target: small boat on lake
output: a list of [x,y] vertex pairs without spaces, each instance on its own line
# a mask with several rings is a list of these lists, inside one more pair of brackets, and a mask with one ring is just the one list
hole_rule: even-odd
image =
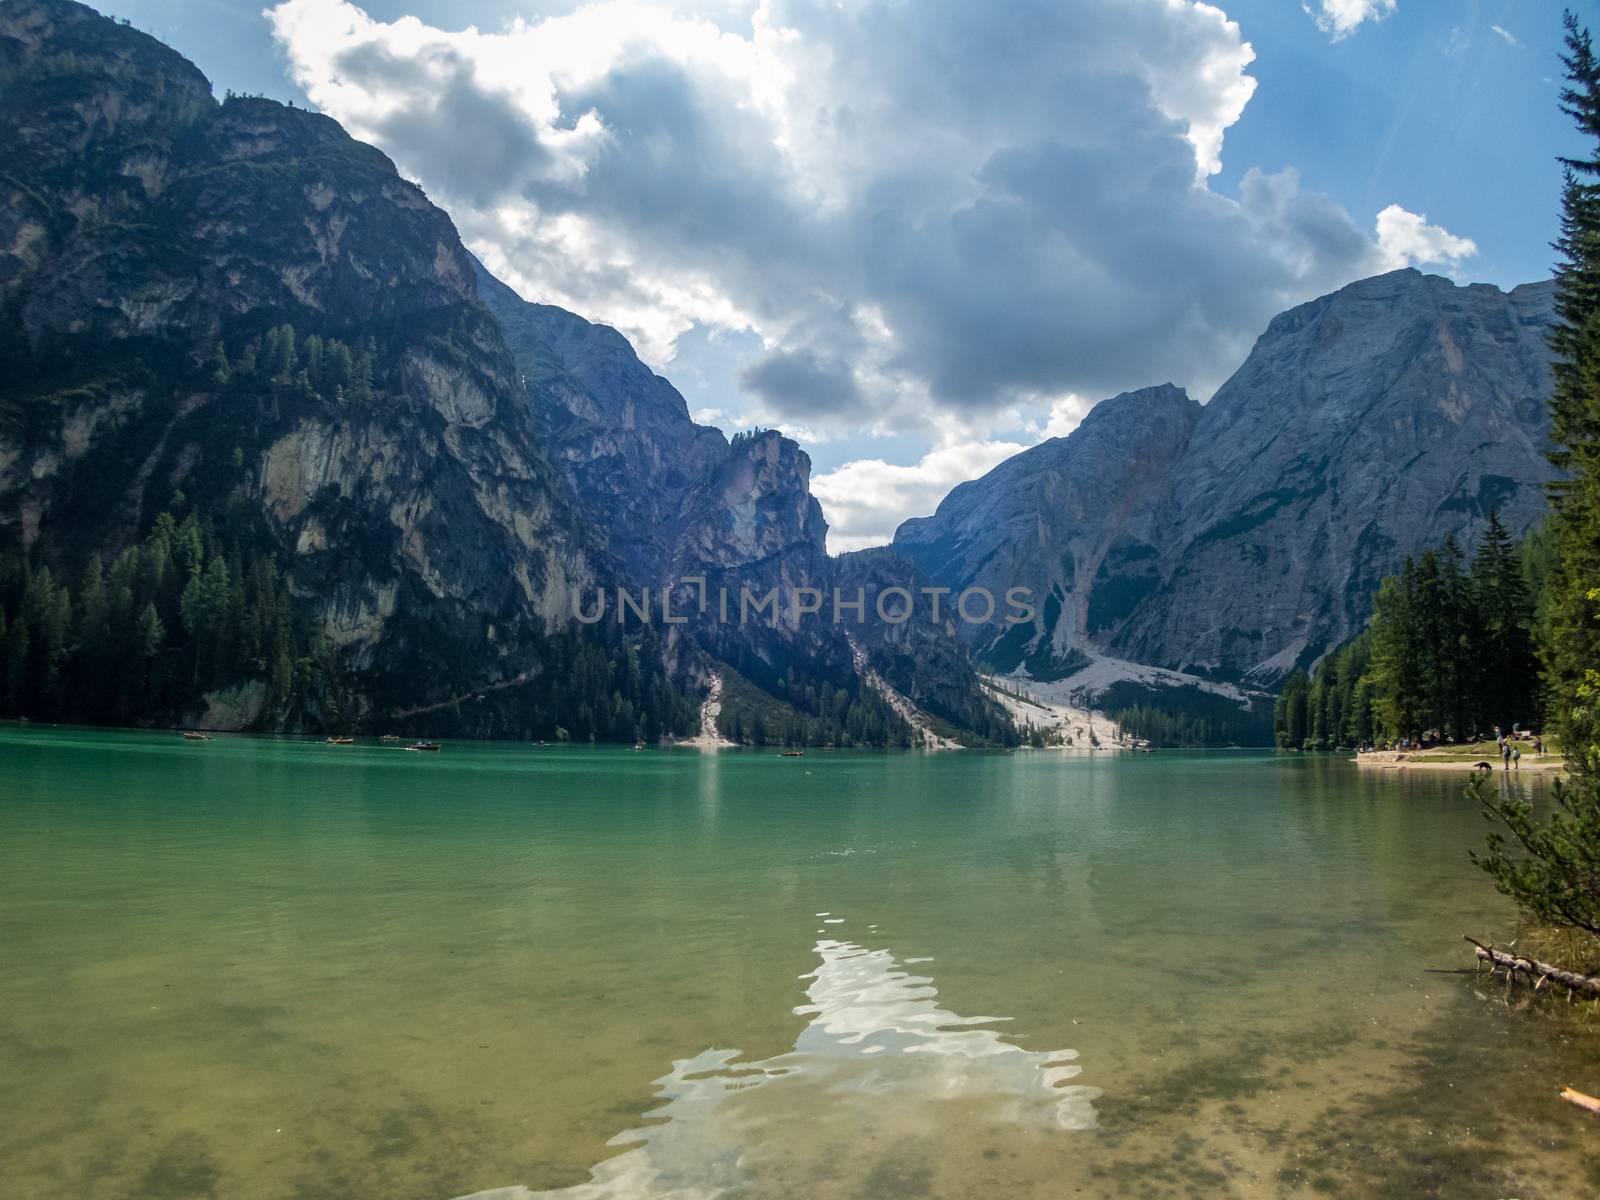
[[210,735],[202,732],[182,730],[182,737],[186,740],[207,742],[211,740]]
[[325,739],[325,744],[330,745],[350,745],[355,743],[355,737],[340,737],[330,736]]
[[781,753],[781,756],[786,757],[804,757],[804,751],[798,750],[786,750]]
[[404,747],[407,751],[438,752],[441,748],[439,744],[426,741],[418,741]]
[[398,742],[400,739],[399,735],[391,734],[385,734],[380,736],[379,741],[383,743],[391,743]]

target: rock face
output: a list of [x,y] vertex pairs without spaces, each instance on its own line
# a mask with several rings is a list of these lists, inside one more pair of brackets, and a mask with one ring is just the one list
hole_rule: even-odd
[[1153,389],[1103,402],[1069,437],[1035,447],[949,494],[934,516],[902,525],[894,544],[941,582],[959,587],[1018,583],[1043,590],[1044,610],[1025,644],[985,630],[979,645],[999,667],[1063,671],[1082,657],[1115,656],[1208,678],[1270,684],[1296,665],[1306,665],[1362,628],[1377,582],[1411,555],[1454,534],[1469,544],[1491,508],[1518,534],[1539,519],[1552,469],[1544,459],[1551,383],[1545,333],[1553,317],[1551,283],[1526,285],[1508,292],[1403,270],[1356,283],[1275,317],[1243,366],[1202,409],[1173,389]]
[[[903,597],[891,589],[907,589],[916,598],[933,583],[910,560],[884,547],[845,554],[835,560],[837,588],[846,600],[862,599],[866,618],[858,622],[846,620],[845,633],[887,685],[944,730],[970,730],[991,738],[1000,738],[1010,721],[1001,702],[984,690],[974,661],[957,631],[957,621],[925,619],[920,606],[903,623],[892,619],[902,612]],[[925,729],[924,744],[935,744],[940,728]]]
[[[163,540],[141,582],[149,654],[126,652],[138,693],[203,723],[291,726],[385,724],[457,733],[518,734],[574,723],[577,736],[630,738],[675,729],[714,677],[735,673],[723,711],[760,710],[742,734],[782,728],[785,737],[879,741],[898,736],[900,712],[875,695],[844,631],[793,603],[806,588],[830,593],[836,574],[804,452],[775,432],[727,438],[692,421],[680,394],[641,363],[621,334],[553,307],[525,304],[466,253],[450,220],[379,151],[352,140],[334,120],[260,99],[214,100],[205,76],[163,44],[68,0],[0,0],[0,360],[0,581],[14,607],[35,565],[68,580],[91,579],[161,522],[218,564],[206,586],[178,576]],[[273,628],[307,627],[265,667],[235,650],[247,640],[241,559],[284,581],[289,612]],[[658,607],[665,592],[686,612],[693,589],[782,599],[778,621],[723,622],[714,608],[667,626]],[[652,629],[574,622],[574,602],[619,585],[652,597]],[[1001,733],[969,670],[942,685],[941,706]],[[28,697],[68,708],[54,674]],[[24,664],[67,655],[59,637],[50,649],[18,651]],[[967,662],[956,639],[943,634],[945,661]],[[907,695],[933,694],[900,667]],[[162,669],[183,654],[184,679]]]
[[[643,364],[621,333],[554,306],[526,302],[475,262],[479,296],[497,319],[515,356],[540,443],[569,479],[577,498],[632,580],[665,583],[675,553],[680,517],[689,493],[703,484],[725,459],[729,443],[719,430],[692,422],[684,399],[670,383]],[[790,442],[785,453],[793,460],[799,449]]]
[[682,395],[640,361],[622,334],[556,307],[526,302],[479,266],[479,293],[505,333],[523,383],[526,402],[544,448],[564,475],[577,504],[624,567],[624,580],[636,596],[648,589],[659,621],[661,591],[670,593],[672,614],[689,614],[688,626],[670,628],[669,651],[683,670],[705,679],[726,663],[766,688],[798,662],[838,686],[853,681],[848,647],[813,620],[802,622],[785,613],[775,629],[763,614],[741,621],[741,590],[759,599],[776,587],[784,598],[805,587],[828,588],[833,572],[825,550],[827,526],[809,488],[810,460],[795,442],[771,431],[728,439],[718,430],[693,423]]
[[[810,460],[793,441],[771,431],[736,437],[685,498],[671,522],[673,546],[668,575],[685,610],[694,613],[685,631],[692,642],[764,690],[774,690],[788,671],[838,687],[858,687],[847,643],[831,621],[831,613],[802,615],[794,601],[807,588],[827,593],[833,582],[833,566],[824,549],[827,529],[819,504],[809,491]],[[776,591],[776,622],[757,606]],[[683,582],[692,579],[704,580],[705,612],[697,612],[700,585]]]
[[1118,645],[1128,656],[1210,673],[1277,678],[1298,663],[1308,663],[1360,631],[1379,580],[1404,559],[1455,534],[1468,546],[1491,508],[1519,535],[1545,512],[1544,486],[1554,475],[1544,455],[1549,433],[1547,402],[1552,386],[1545,335],[1553,317],[1553,283],[1525,285],[1507,293],[1488,285],[1461,286],[1410,269],[1360,282],[1276,317],[1244,365],[1208,404],[1174,484],[1171,536],[1163,560],[1166,604],[1148,604],[1118,632]]
[[[952,628],[920,622],[885,627],[868,606],[866,622],[834,621],[834,591],[850,601],[858,590],[898,584],[915,588],[922,579],[911,562],[884,553],[831,560],[825,552],[827,525],[810,487],[810,460],[795,442],[771,430],[725,438],[720,431],[693,423],[681,394],[641,362],[621,334],[553,306],[527,303],[479,267],[480,294],[505,331],[543,447],[565,476],[580,509],[601,533],[634,588],[648,587],[657,612],[663,588],[684,624],[668,628],[667,652],[677,668],[701,686],[730,668],[743,682],[782,700],[797,721],[821,717],[811,700],[827,688],[866,703],[893,724],[897,709],[874,698],[856,659],[859,649],[876,680],[888,680],[900,699],[927,709],[923,716],[978,737],[1007,737],[1009,722],[983,691],[969,652]],[[724,725],[736,718],[743,693],[731,689],[722,703]],[[821,611],[799,613],[800,598],[809,593]],[[777,621],[761,602],[776,593]]]
[[[567,617],[569,591],[592,582],[600,554],[534,439],[513,361],[492,318],[478,302],[474,266],[447,218],[377,150],[351,140],[333,120],[262,100],[213,101],[205,77],[158,41],[62,0],[4,0],[0,15],[0,311],[4,316],[7,427],[0,443],[0,537],[64,564],[118,551],[166,506],[184,506],[283,548],[297,596],[352,689],[353,716],[402,699],[419,702],[493,684],[525,670],[524,651]],[[263,355],[262,335],[293,325],[291,362],[243,377],[236,368]],[[339,377],[309,358],[322,339],[356,348]]]
[[1187,447],[1202,410],[1183,390],[1170,384],[1121,395],[1097,405],[1070,436],[1048,440],[1004,462],[981,479],[957,486],[932,517],[906,521],[897,532],[894,547],[934,579],[961,589],[983,587],[1000,602],[1011,587],[1027,588],[1035,614],[1032,621],[1006,626],[1004,608],[976,633],[979,648],[997,670],[1012,671],[1025,662],[1034,679],[1057,679],[1082,663],[1084,649],[1154,586],[1161,516],[1169,502],[1172,473]]

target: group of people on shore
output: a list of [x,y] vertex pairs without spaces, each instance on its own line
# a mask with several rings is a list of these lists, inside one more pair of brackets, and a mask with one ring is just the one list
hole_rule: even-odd
[[1503,734],[1499,726],[1495,726],[1495,731],[1497,744],[1505,771],[1518,770],[1521,756],[1521,747],[1515,743],[1522,740],[1529,741],[1533,750],[1540,758],[1545,753],[1542,738],[1538,735],[1519,730],[1514,726],[1510,735]]
[[[1523,743],[1528,745],[1532,753],[1542,758],[1545,752],[1544,742],[1540,735],[1513,726],[1508,735],[1498,724],[1494,729],[1497,751],[1505,770],[1512,771],[1519,769]],[[1390,749],[1406,752],[1429,749],[1439,746],[1456,744],[1456,739],[1433,729],[1421,735],[1402,737],[1389,744],[1366,741],[1356,748],[1363,753],[1381,749]],[[1488,763],[1479,763],[1480,768],[1487,769]]]

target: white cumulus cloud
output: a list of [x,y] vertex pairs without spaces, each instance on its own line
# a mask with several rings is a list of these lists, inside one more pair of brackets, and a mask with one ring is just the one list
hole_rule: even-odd
[[732,370],[752,412],[827,436],[864,428],[935,431],[941,413],[987,414],[1060,395],[1101,396],[1171,377],[1203,397],[1230,372],[1274,313],[1383,266],[1376,242],[1337,204],[1303,187],[1294,171],[1248,172],[1235,195],[1211,189],[1227,132],[1252,98],[1252,48],[1221,8],[1191,0],[1103,0],[995,5],[949,0],[722,0],[714,14],[647,0],[600,0],[494,31],[440,29],[414,17],[378,21],[348,0],[287,0],[267,13],[296,80],[316,105],[389,153],[452,214],[469,246],[520,292],[620,327],[653,365],[667,368],[688,331],[734,332],[754,351]]
[[[909,466],[864,456],[813,479],[833,526],[834,551],[885,542],[903,517],[932,510],[948,489],[1040,438],[1068,433],[1096,398],[1171,378],[1202,399],[1236,367],[1273,314],[1362,276],[1408,264],[1456,265],[1477,247],[1394,204],[1378,216],[1376,234],[1289,169],[1245,171],[1236,190],[1214,188],[1228,132],[1253,98],[1253,48],[1219,6],[1194,0],[1102,0],[994,5],[961,0],[563,0],[559,11],[490,29],[444,29],[413,16],[379,21],[350,0],[284,0],[267,14],[296,81],[317,106],[387,152],[453,216],[467,244],[523,294],[616,326],[670,376],[680,346],[698,373],[725,355],[726,382],[696,406],[822,441],[895,435],[935,447]],[[1336,41],[1395,10],[1395,0],[1314,0],[1313,16]]]
[[908,516],[933,512],[947,493],[958,484],[986,473],[999,463],[1027,448],[1021,443],[976,441],[933,449],[913,465],[894,465],[879,459],[856,460],[812,479],[812,489],[823,505],[830,524],[828,548],[831,553],[841,553],[889,543],[897,526]]
[[1367,21],[1379,21],[1390,15],[1396,10],[1398,0],[1319,0],[1314,10],[1309,3],[1304,5],[1305,10],[1313,15],[1320,29],[1329,34],[1333,41],[1339,41],[1349,36]]
[[1397,204],[1390,204],[1378,214],[1376,225],[1378,242],[1387,268],[1395,269],[1407,266],[1440,265],[1452,270],[1465,259],[1477,254],[1479,248],[1471,239],[1454,235],[1439,226],[1429,224],[1425,215],[1410,212]]

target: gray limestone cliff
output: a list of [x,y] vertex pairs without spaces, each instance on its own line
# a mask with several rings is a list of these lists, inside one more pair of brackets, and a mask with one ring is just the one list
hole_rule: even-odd
[[[0,307],[9,374],[0,403],[0,539],[68,572],[94,555],[110,559],[162,512],[197,514],[218,539],[275,549],[345,700],[341,717],[354,721],[404,703],[419,708],[528,673],[534,646],[567,617],[569,591],[592,583],[600,552],[533,436],[510,353],[478,297],[473,264],[450,221],[377,150],[352,140],[333,120],[261,99],[213,100],[205,77],[162,43],[65,0],[5,0],[0,10]],[[314,721],[316,716],[254,713],[256,721]]]
[[1203,408],[1165,387],[1105,400],[1071,435],[1032,448],[951,493],[933,516],[904,523],[894,545],[943,584],[1029,585],[1041,600],[1039,623],[1009,635],[987,630],[979,647],[1004,670],[1026,664],[1037,679],[1062,673],[1103,654],[1215,679],[1270,683],[1359,632],[1379,580],[1411,555],[1454,534],[1469,544],[1491,508],[1519,535],[1540,518],[1552,469],[1545,459],[1551,379],[1545,335],[1553,317],[1549,282],[1503,291],[1403,270],[1357,282],[1276,317],[1244,363]]
[[[700,681],[726,670],[804,713],[825,688],[858,696],[863,683],[856,652],[906,700],[955,733],[1005,738],[1008,722],[981,688],[968,649],[950,627],[922,622],[887,628],[869,608],[866,622],[834,621],[834,591],[849,599],[861,588],[875,594],[885,572],[898,571],[902,585],[915,587],[922,578],[911,562],[882,554],[831,559],[826,552],[827,523],[810,487],[810,460],[796,442],[774,431],[739,434],[730,441],[718,430],[694,424],[678,391],[639,360],[621,334],[553,306],[526,302],[479,267],[480,293],[506,332],[543,447],[565,476],[579,508],[598,530],[635,585],[671,592],[671,612],[688,616],[683,626],[669,629],[665,649],[676,667]],[[783,605],[776,622],[753,606],[775,591]],[[796,613],[795,599],[810,592],[820,596],[820,612]]]

